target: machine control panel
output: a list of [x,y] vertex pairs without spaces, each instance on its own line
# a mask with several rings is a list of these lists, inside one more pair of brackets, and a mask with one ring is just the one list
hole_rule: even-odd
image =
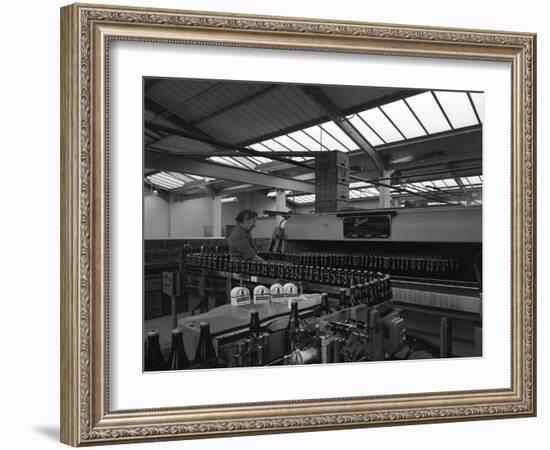
[[347,216],[343,217],[343,230],[344,238],[350,239],[367,238],[389,238],[391,234],[391,214],[375,214],[369,215]]

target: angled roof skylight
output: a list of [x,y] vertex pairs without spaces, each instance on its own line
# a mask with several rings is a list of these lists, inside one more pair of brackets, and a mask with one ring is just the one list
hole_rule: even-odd
[[484,94],[480,93],[471,93],[470,95],[474,104],[476,110],[480,121],[481,121],[482,124],[484,120]]
[[431,92],[426,92],[424,93],[415,95],[410,97],[405,100],[430,134],[446,131],[451,129],[445,118],[445,117],[434,98]]
[[329,150],[337,150],[348,153],[349,149],[339,141],[333,137],[331,133],[317,125],[302,130],[308,135],[324,147]]
[[363,136],[372,146],[376,146],[381,145],[385,143],[361,118],[358,114],[346,117],[352,124]]
[[395,125],[407,139],[426,135],[426,133],[419,122],[414,116],[403,100],[397,101],[381,106],[381,108],[391,119]]
[[185,185],[185,182],[168,173],[164,172],[160,172],[153,174],[146,177],[146,180],[153,185],[160,188],[168,191],[179,188]]
[[435,94],[448,117],[452,125],[455,129],[479,124],[478,123],[475,112],[465,92],[435,91]]
[[326,150],[326,148],[321,147],[320,144],[307,134],[301,130],[289,134],[288,136],[298,142],[306,149],[311,151],[315,151]]
[[359,113],[360,117],[363,118],[366,123],[387,143],[403,140],[402,136],[396,128],[382,112],[379,108],[374,108],[369,110]]
[[332,136],[349,150],[357,150],[358,148],[357,144],[354,143],[334,122],[330,121],[320,125],[326,132],[331,134]]
[[287,135],[283,135],[273,139],[275,141],[287,148],[287,151],[300,151],[298,152],[310,151],[307,147],[301,144],[300,141],[295,140],[291,138]]

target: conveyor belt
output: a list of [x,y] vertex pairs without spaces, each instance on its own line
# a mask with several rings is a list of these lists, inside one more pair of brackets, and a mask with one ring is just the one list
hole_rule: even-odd
[[481,301],[479,288],[473,283],[462,282],[454,281],[444,282],[432,280],[406,279],[392,278],[391,282],[393,294],[393,301],[398,303],[418,305],[449,310],[478,314],[481,314]]

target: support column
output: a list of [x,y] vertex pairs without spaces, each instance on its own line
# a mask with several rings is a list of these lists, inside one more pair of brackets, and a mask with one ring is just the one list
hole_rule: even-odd
[[212,198],[212,237],[222,237],[222,209],[221,196],[214,195]]
[[[392,208],[392,200],[390,188],[386,187],[378,186],[379,194],[380,192],[379,199],[379,205],[378,203],[379,208]],[[384,170],[383,172],[384,184],[390,184],[390,179],[388,178],[392,176],[393,170]]]
[[286,191],[284,190],[277,189],[276,191],[275,204],[275,210],[280,211],[287,211],[286,200]]

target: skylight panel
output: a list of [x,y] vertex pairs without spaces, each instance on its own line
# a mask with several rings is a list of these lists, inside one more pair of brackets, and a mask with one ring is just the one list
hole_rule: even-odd
[[475,113],[466,93],[462,92],[434,91],[448,118],[455,129],[475,125],[478,123]]
[[482,180],[480,176],[469,176],[471,177],[466,177],[468,181],[471,185],[478,185],[482,184]]
[[383,109],[383,110],[404,135],[408,139],[426,135],[425,131],[406,105],[403,100],[399,100],[380,107]]
[[484,94],[480,93],[471,93],[470,95],[474,104],[476,110],[480,120],[482,124],[484,120]]
[[183,182],[179,182],[171,177],[164,173],[158,173],[160,174],[152,175],[151,179],[157,182],[163,183],[165,185],[173,187],[177,187],[184,184]]
[[477,176],[471,176],[469,177],[461,177],[460,179],[465,186],[478,186],[482,184],[482,181],[481,177]]
[[270,150],[273,151],[282,151],[286,152],[290,151],[287,148],[276,141],[272,139],[264,141],[261,143]]
[[284,146],[289,150],[287,151],[299,151],[301,152],[308,151],[308,149],[300,144],[300,143],[292,139],[285,135],[274,138],[274,140]]
[[357,150],[358,148],[357,144],[354,143],[349,136],[340,129],[333,121],[325,123],[320,126],[329,133],[336,139],[340,142],[349,150]]
[[248,160],[254,163],[254,165],[258,165],[261,164],[261,163],[258,158],[253,156],[251,156],[247,157]]
[[448,179],[441,180],[449,187],[457,187],[457,183],[454,179],[450,178]]
[[[357,194],[357,198],[370,198],[379,196],[379,191],[373,188],[364,188],[362,189],[354,189],[349,191],[350,193],[350,197],[355,198],[355,193]],[[354,193],[354,197],[352,197],[352,192]]]
[[254,169],[256,165],[256,163],[255,162],[250,160],[250,158],[246,157],[233,157],[235,158],[231,158],[231,159],[236,161],[241,164],[250,169]]
[[318,126],[314,126],[301,130],[316,142],[317,150],[332,150],[332,148],[327,145],[326,139],[323,139],[328,135],[322,130]]
[[185,182],[200,181],[211,181],[215,180],[215,178],[196,175],[187,173],[184,174],[176,172],[165,172],[168,173],[168,174]]
[[302,195],[298,196],[294,196],[291,200],[295,203],[303,204],[307,203],[311,203],[315,201],[315,196],[313,195]]
[[[256,156],[250,156],[249,159],[251,159],[258,164],[263,164],[272,162],[272,160],[268,158],[262,156],[258,156],[254,155]],[[252,145],[247,147],[258,151],[261,151],[257,149],[259,148],[253,148]],[[263,150],[268,150],[264,148],[266,147],[262,147],[265,149]]]
[[154,185],[163,188],[161,189],[169,190],[176,189],[185,185],[185,182],[167,173],[163,172],[160,172],[149,176],[145,179]]
[[348,116],[347,118],[362,135],[372,146],[376,146],[384,144],[384,143],[365,123],[358,115]]
[[407,102],[426,129],[431,134],[446,131],[451,129],[430,91],[407,98]]
[[371,187],[364,190],[366,191],[372,196],[379,196],[380,194],[379,190],[377,188]]
[[313,151],[325,150],[324,148],[320,148],[320,144],[313,139],[307,134],[301,130],[299,131],[288,134],[288,136],[297,141],[303,146],[308,150]]
[[272,151],[271,149],[267,147],[262,143],[255,143],[257,144],[252,144],[248,146],[250,148],[257,151],[264,152],[268,152]]
[[303,130],[308,134],[320,143],[322,144],[322,146],[330,150],[338,150],[343,152],[347,152],[350,150],[337,140],[328,132],[324,129],[319,126],[316,126]]
[[231,159],[223,157],[213,156],[214,157],[209,157],[208,159],[214,162],[226,165],[229,165],[234,167],[238,167],[239,165],[236,161],[232,161]]
[[167,172],[165,173],[176,179],[180,181],[185,183],[187,182],[196,181],[196,178],[190,176],[190,175],[178,173],[176,172]]
[[375,108],[359,113],[359,114],[367,123],[371,127],[375,130],[378,135],[388,143],[404,140],[402,136],[385,116],[379,108]]

